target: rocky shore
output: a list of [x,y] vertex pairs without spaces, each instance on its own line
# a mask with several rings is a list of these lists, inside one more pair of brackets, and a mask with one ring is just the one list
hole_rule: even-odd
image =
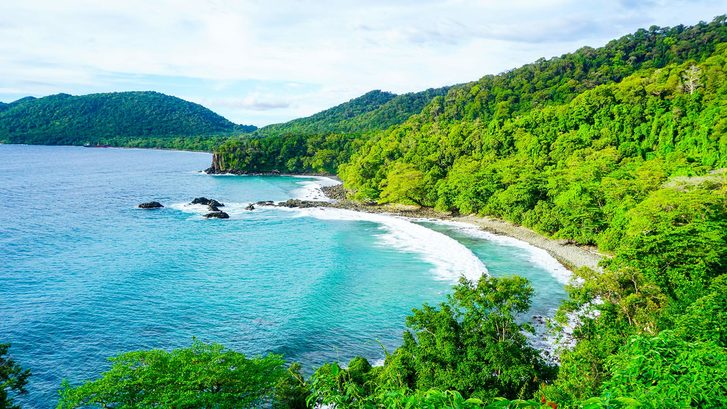
[[[322,201],[291,199],[284,202],[275,203],[270,201],[259,202],[254,205],[300,208],[325,207],[372,213],[378,213],[416,219],[431,219],[466,223],[477,226],[481,229],[492,233],[511,237],[545,250],[570,270],[587,267],[596,271],[601,271],[600,262],[606,255],[599,253],[595,247],[579,246],[568,241],[549,238],[530,229],[499,219],[488,217],[472,215],[463,216],[440,212],[425,207],[404,205],[381,205],[374,203],[365,203],[348,200],[343,184],[321,187],[321,191],[331,201]],[[220,158],[215,155],[212,166],[204,172],[211,174],[218,174],[225,173],[255,175],[282,175],[276,171],[264,173],[253,173],[222,171],[225,167]],[[337,177],[328,175],[308,174],[295,176],[325,176],[340,182]]]
[[293,199],[278,203],[277,206],[293,208],[327,207],[372,213],[386,214],[416,219],[431,219],[467,223],[492,233],[511,237],[545,250],[571,271],[585,266],[596,271],[602,270],[598,263],[606,256],[598,252],[596,248],[576,245],[565,240],[559,240],[546,237],[528,228],[498,219],[473,215],[461,216],[436,211],[432,208],[404,205],[380,205],[373,203],[364,203],[347,200],[345,190],[342,185],[338,185],[320,188],[324,194],[334,202],[318,201],[310,201]]

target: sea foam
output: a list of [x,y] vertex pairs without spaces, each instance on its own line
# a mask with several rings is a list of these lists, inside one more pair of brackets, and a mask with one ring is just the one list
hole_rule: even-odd
[[515,247],[525,250],[527,252],[529,261],[547,271],[559,282],[564,285],[569,283],[573,274],[550,254],[545,250],[534,246],[521,240],[511,237],[492,233],[484,230],[473,224],[462,222],[445,221],[435,220],[425,220],[432,223],[454,227],[459,231],[468,235],[468,236],[493,242],[503,245]]
[[487,273],[486,267],[480,259],[466,247],[451,237],[397,216],[359,212],[350,210],[326,208],[310,208],[306,209],[293,209],[300,217],[312,217],[322,220],[367,221],[379,224],[382,231],[378,238],[381,245],[399,250],[418,254],[421,259],[433,265],[431,271],[436,279],[456,282],[462,275],[469,280],[475,281],[482,275]]
[[322,191],[322,187],[334,186],[342,183],[341,182],[328,177],[314,176],[293,176],[304,180],[296,183],[301,187],[292,191],[293,198],[301,200],[308,200],[330,202],[335,202],[335,200],[327,197]]

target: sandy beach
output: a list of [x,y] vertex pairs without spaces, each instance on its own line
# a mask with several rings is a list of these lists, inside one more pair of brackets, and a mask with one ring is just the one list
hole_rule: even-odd
[[545,250],[571,271],[585,266],[596,271],[602,270],[598,263],[607,255],[600,254],[595,247],[579,246],[563,240],[549,238],[530,229],[502,220],[494,218],[474,215],[462,216],[454,216],[446,213],[438,212],[430,208],[422,208],[418,206],[398,205],[385,205],[365,204],[344,199],[346,198],[341,184],[325,187],[321,189],[326,196],[336,201],[331,203],[327,203],[323,206],[373,213],[382,213],[416,219],[430,219],[459,222],[474,225],[481,229],[492,233],[511,237]]

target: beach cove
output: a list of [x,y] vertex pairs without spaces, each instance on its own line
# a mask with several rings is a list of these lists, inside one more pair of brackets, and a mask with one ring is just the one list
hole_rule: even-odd
[[[470,227],[423,219],[413,221],[382,214],[364,214],[342,209],[291,209],[259,207],[250,212],[244,207],[260,200],[317,199],[321,180],[308,177],[209,176],[198,172],[209,164],[210,154],[142,150],[2,145],[3,198],[0,246],[4,255],[3,284],[0,294],[0,334],[12,343],[18,358],[33,371],[28,396],[23,398],[26,407],[51,407],[62,378],[76,383],[95,376],[108,367],[107,357],[131,350],[184,347],[195,337],[253,355],[269,352],[281,353],[309,368],[327,361],[346,361],[359,354],[375,362],[384,356],[379,342],[391,351],[399,344],[405,317],[412,308],[442,300],[462,273],[472,279],[485,272],[494,276],[518,274],[528,277],[535,288],[532,315],[550,315],[565,296],[563,269],[533,247],[514,243],[503,237],[483,237]],[[190,200],[201,195],[224,201],[230,220],[205,220]],[[155,210],[137,209],[136,204],[156,199],[167,207]]]

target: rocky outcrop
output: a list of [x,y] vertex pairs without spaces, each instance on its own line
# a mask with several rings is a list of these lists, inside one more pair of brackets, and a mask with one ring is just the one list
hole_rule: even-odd
[[230,216],[226,213],[222,211],[214,211],[204,215],[204,217],[209,219],[212,218],[225,219],[229,219]]
[[217,153],[213,153],[212,162],[211,166],[205,170],[205,173],[210,174],[217,174],[226,173],[224,170],[224,166],[223,157]]
[[145,202],[138,205],[138,208],[145,209],[154,209],[163,208],[164,206],[160,203],[156,201],[153,201],[149,202]]
[[222,207],[226,206],[224,204],[213,199],[209,199],[205,197],[199,197],[194,199],[191,203],[192,204],[197,204],[210,206],[217,207]]
[[245,207],[245,210],[251,211],[255,209],[255,207],[252,203],[250,204],[249,205]]
[[277,203],[277,206],[281,207],[294,208],[303,208],[324,207],[331,207],[331,203],[327,202],[317,201],[302,200],[296,199],[290,199],[286,201]]
[[342,184],[338,184],[331,186],[325,186],[321,187],[322,192],[329,198],[334,200],[341,201],[346,200],[346,192]]
[[273,201],[259,201],[254,204],[261,206],[275,206],[275,202]]

